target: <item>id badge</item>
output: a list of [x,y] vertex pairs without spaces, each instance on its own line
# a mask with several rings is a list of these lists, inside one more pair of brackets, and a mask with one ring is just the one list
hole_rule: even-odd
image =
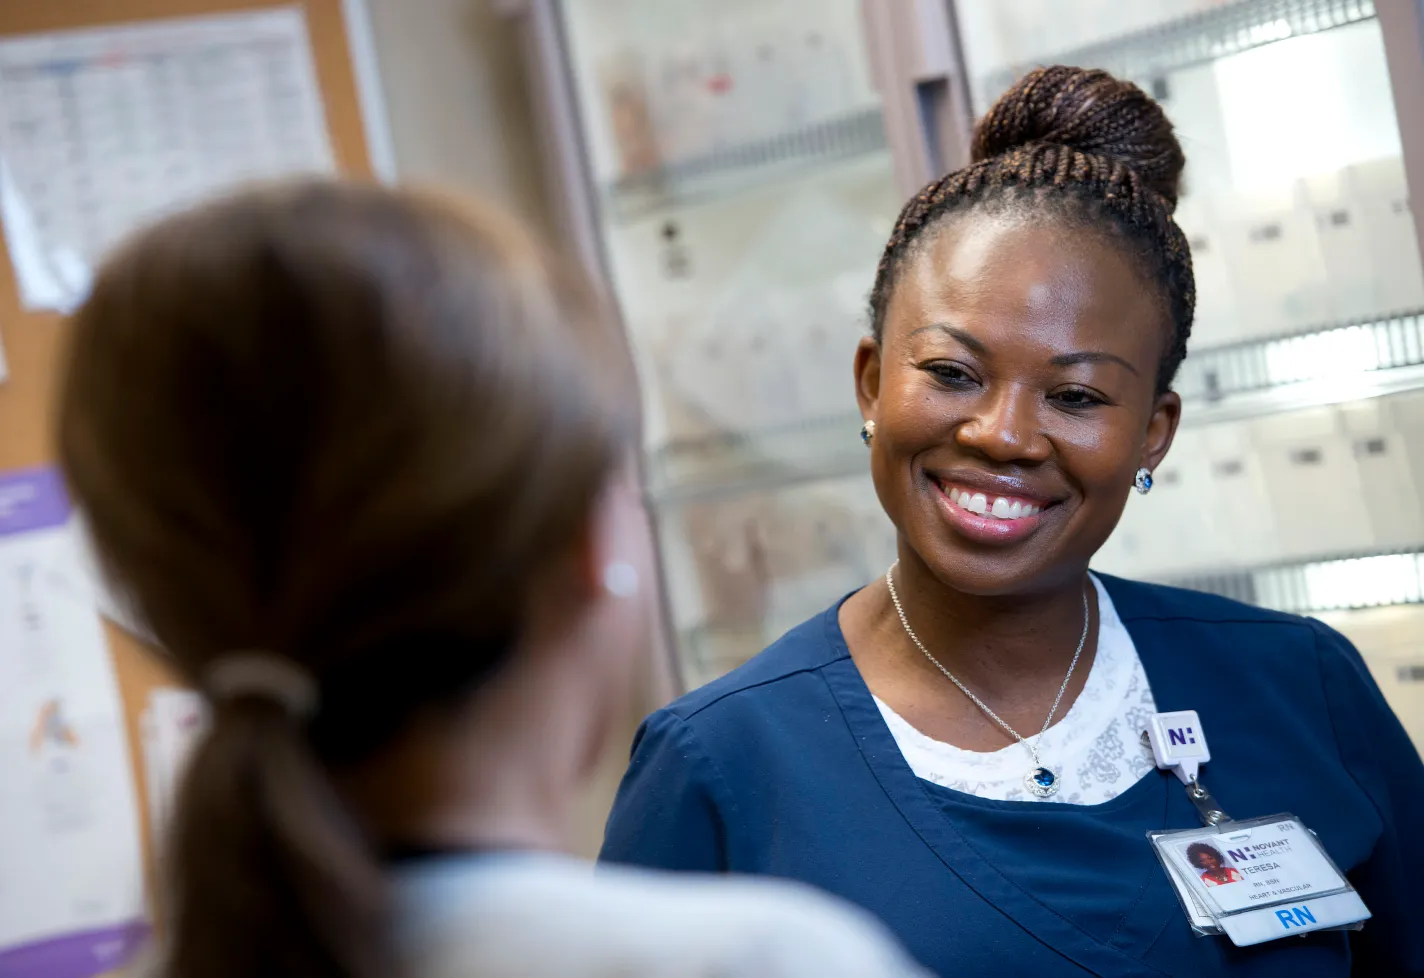
[[1371,915],[1358,894],[1339,871],[1314,835],[1301,821],[1288,814],[1234,822],[1198,778],[1199,769],[1211,756],[1199,717],[1194,710],[1155,714],[1143,734],[1144,745],[1151,747],[1156,765],[1180,778],[1204,828],[1150,831],[1148,837],[1196,934],[1225,935],[1237,946],[1248,946],[1283,937],[1330,929],[1360,929]]
[[1292,815],[1284,814],[1243,821],[1229,821],[1201,828],[1147,833],[1152,844],[1175,889],[1194,930],[1203,934],[1225,934],[1236,946],[1247,946],[1283,937],[1330,929],[1359,929],[1371,915],[1356,891],[1334,865],[1314,834]]

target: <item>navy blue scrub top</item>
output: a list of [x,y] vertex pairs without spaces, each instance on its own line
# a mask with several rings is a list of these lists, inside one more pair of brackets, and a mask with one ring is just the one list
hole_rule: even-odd
[[1201,825],[1176,776],[1154,770],[1118,797],[1097,806],[985,800],[918,779],[905,762],[851,658],[834,607],[799,626],[746,665],[650,716],[642,726],[607,828],[603,860],[669,869],[767,874],[807,881],[879,914],[923,965],[942,975],[1307,977],[1424,975],[1424,765],[1349,641],[1320,623],[1206,595],[1105,577],[1103,581],[1141,656],[1159,711],[1198,710],[1213,752],[1200,777],[1236,819],[1292,812],[1314,830],[1375,915],[1360,932],[1320,932],[1237,949],[1224,937],[1195,937],[1145,836],[1149,830]]

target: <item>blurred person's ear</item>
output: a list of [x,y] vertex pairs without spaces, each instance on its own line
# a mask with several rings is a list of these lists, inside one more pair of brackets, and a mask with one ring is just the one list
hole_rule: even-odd
[[545,569],[531,584],[527,617],[531,637],[552,638],[549,625],[575,628],[590,654],[614,653],[621,659],[632,652],[640,663],[652,642],[658,595],[658,573],[650,522],[634,465],[619,466],[606,488],[595,499],[584,522],[560,554],[550,554]]

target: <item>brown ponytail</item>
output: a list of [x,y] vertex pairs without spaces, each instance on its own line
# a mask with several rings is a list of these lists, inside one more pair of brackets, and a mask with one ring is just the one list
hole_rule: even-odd
[[358,817],[343,806],[332,777],[372,757],[422,712],[466,696],[504,662],[520,634],[523,596],[544,560],[573,542],[636,434],[636,388],[622,343],[578,288],[513,225],[488,212],[465,212],[421,196],[335,182],[310,181],[255,190],[168,219],[129,242],[106,263],[78,316],[58,425],[62,459],[106,569],[189,682],[199,686],[216,659],[237,649],[261,650],[292,660],[316,680],[320,706],[308,720],[256,696],[224,700],[182,786],[172,848],[174,901],[166,973],[173,978],[390,978],[381,870]]
[[386,978],[397,973],[384,942],[382,878],[368,846],[340,804],[297,722],[276,703],[246,698],[224,706],[184,785],[170,856],[178,871],[174,879],[175,933],[167,972],[174,976],[219,975],[266,975],[314,978]]

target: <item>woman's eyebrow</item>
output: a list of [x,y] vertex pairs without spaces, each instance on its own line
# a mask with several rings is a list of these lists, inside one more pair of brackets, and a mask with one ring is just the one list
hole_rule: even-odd
[[1055,366],[1065,367],[1083,363],[1104,363],[1108,362],[1117,363],[1136,375],[1140,375],[1138,369],[1122,357],[1107,352],[1091,351],[1081,351],[1072,353],[1058,355],[1051,358],[1050,363]]
[[910,338],[927,331],[936,330],[944,333],[954,338],[971,351],[979,355],[986,355],[988,351],[984,343],[964,329],[940,322],[918,327],[911,332]]

